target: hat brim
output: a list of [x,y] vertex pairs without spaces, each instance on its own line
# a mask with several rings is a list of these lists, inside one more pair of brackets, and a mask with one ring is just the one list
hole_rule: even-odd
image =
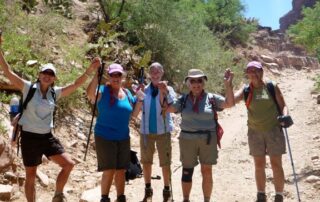
[[56,71],[54,69],[50,68],[44,68],[39,72],[41,73],[46,71],[49,70],[53,72],[56,77]]
[[185,77],[184,81],[186,84],[187,80],[187,79],[192,78],[204,78],[207,82],[207,79],[208,81],[207,76],[203,75],[196,75],[192,76],[189,76]]
[[112,70],[108,71],[108,74],[117,73],[115,72],[119,73],[124,74],[124,71],[116,69],[114,70]]

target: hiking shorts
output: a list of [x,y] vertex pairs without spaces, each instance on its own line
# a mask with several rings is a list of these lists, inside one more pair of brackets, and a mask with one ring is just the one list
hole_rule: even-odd
[[249,145],[250,155],[255,156],[266,156],[264,155],[275,156],[285,154],[286,152],[285,138],[283,132],[280,127],[276,127],[272,129],[272,130],[264,132],[255,131],[255,130],[249,128],[248,131],[248,141]]
[[210,144],[207,144],[207,138],[190,138],[192,139],[185,138],[181,138],[181,136],[179,140],[180,152],[180,159],[182,163],[183,168],[194,168],[199,162],[200,160],[200,164],[207,165],[213,165],[217,164],[218,155],[217,142],[217,137],[216,135],[212,135]]
[[49,160],[51,156],[61,154],[65,152],[63,147],[60,141],[56,138],[55,138],[51,132],[46,134],[39,134],[25,131],[21,131],[21,149],[23,161],[24,166],[29,167],[37,166],[41,164],[42,162],[42,155],[45,155]]
[[145,147],[144,138],[145,136],[141,134],[140,137],[140,142],[141,162],[143,164],[153,164],[153,156],[155,152],[155,147],[157,147],[158,154],[160,167],[167,166],[171,165],[171,154],[172,150],[171,143],[171,134],[169,133],[168,133],[160,135],[158,134],[150,134],[146,135],[146,145]]
[[102,171],[111,169],[115,169],[119,170],[128,168],[130,161],[130,139],[124,140],[107,140],[99,136],[95,135],[95,141],[97,158],[98,166],[97,170]]

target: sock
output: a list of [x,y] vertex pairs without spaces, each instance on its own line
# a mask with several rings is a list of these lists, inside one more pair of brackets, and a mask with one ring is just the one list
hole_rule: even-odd
[[204,200],[204,202],[210,202],[210,197],[205,197]]
[[109,199],[109,198],[108,194],[103,194],[105,195],[101,195],[101,199]]
[[62,194],[64,192],[61,192],[55,191],[55,196],[58,195]]
[[168,190],[170,190],[170,186],[164,186],[164,190],[170,191]]
[[151,183],[146,183],[145,186],[145,188],[151,188]]
[[260,194],[258,193],[265,194],[265,191],[259,191],[256,193]]
[[280,195],[283,196],[283,192],[276,192],[276,195]]

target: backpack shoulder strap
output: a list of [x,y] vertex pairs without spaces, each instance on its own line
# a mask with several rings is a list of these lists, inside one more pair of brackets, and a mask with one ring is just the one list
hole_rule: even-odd
[[56,93],[54,89],[55,88],[51,88],[50,90],[52,97],[54,101],[55,104],[56,102]]
[[180,102],[180,110],[179,110],[181,113],[186,106],[186,104],[188,97],[189,94],[181,94],[183,95],[179,98]]
[[245,86],[243,90],[244,100],[246,102],[248,98],[250,91],[250,85],[248,84],[246,85]]
[[34,94],[36,90],[36,88],[34,88],[34,85],[37,83],[32,83],[30,87],[25,100],[22,105],[23,109],[22,107],[22,111],[26,109],[28,104],[34,95]]
[[280,107],[277,102],[276,98],[275,87],[272,81],[268,81],[266,84],[267,89],[275,104],[276,104],[277,110],[280,115],[282,114]]
[[131,92],[126,88],[123,88],[123,90],[125,93],[131,106],[133,106],[133,100]]

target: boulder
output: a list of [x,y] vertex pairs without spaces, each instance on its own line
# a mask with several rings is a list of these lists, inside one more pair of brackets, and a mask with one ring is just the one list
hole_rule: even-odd
[[9,167],[13,165],[14,155],[14,153],[12,149],[11,145],[7,144],[3,138],[1,136],[0,138],[0,173],[5,172]]

